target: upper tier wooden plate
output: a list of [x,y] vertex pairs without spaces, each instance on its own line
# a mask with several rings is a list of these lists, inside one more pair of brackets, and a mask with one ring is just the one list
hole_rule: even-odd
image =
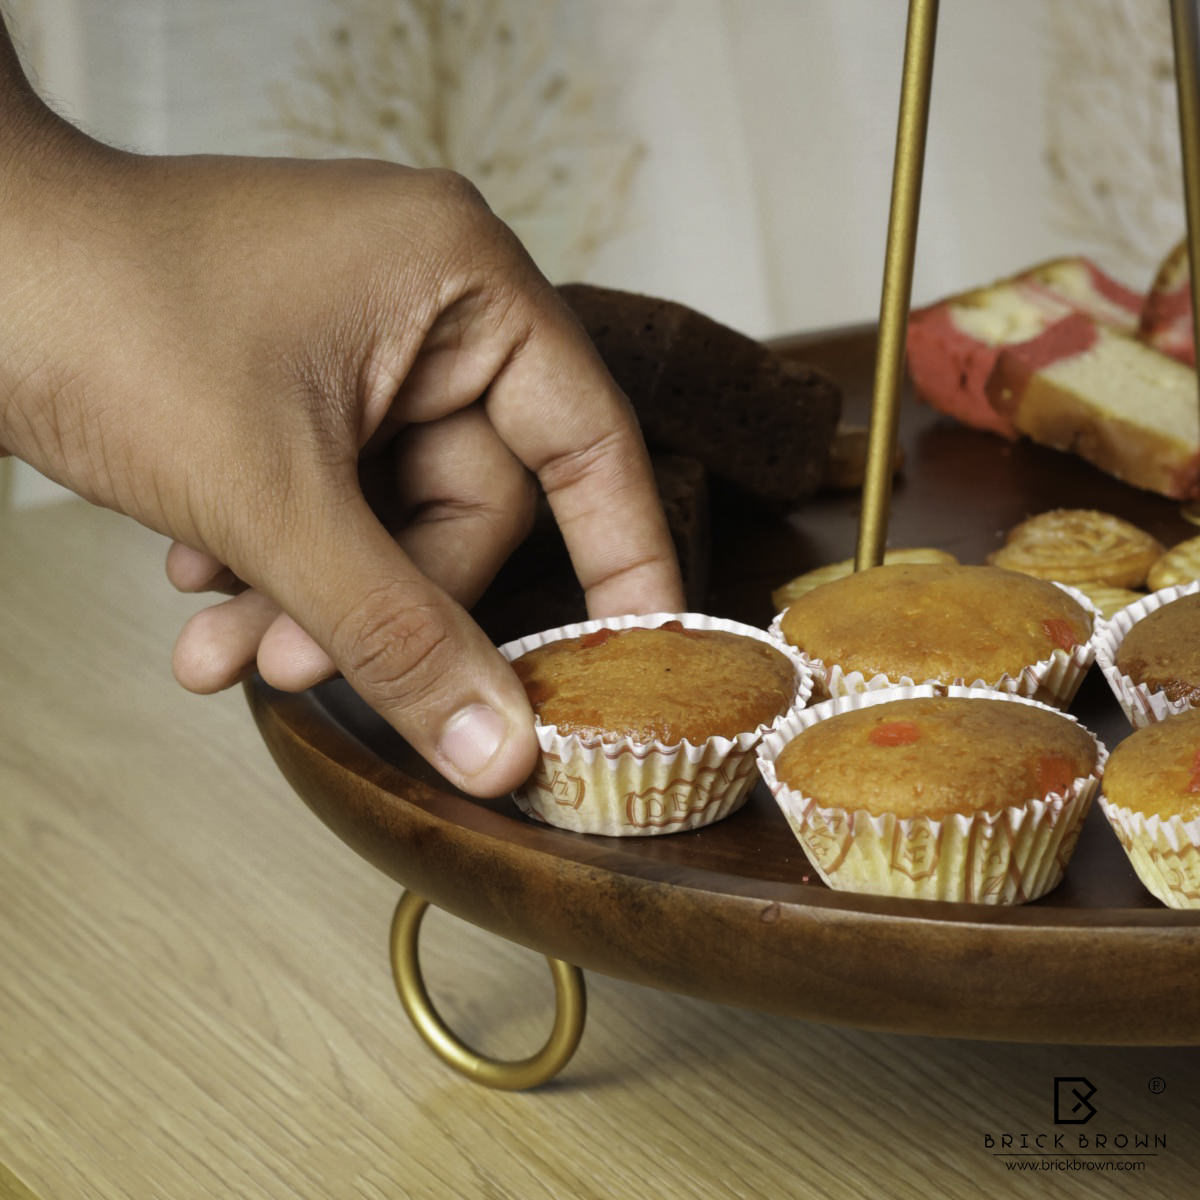
[[[891,900],[830,891],[821,884],[761,784],[743,811],[707,830],[648,839],[608,839],[563,832],[526,821],[507,799],[479,802],[453,790],[339,680],[300,695],[281,695],[254,678],[246,690],[258,728],[288,780],[332,830],[376,866],[436,905],[495,933],[579,966],[652,986],[778,1013],[892,1031],[1028,1041],[1169,1044],[1200,1044],[1200,913],[1165,910],[1140,885],[1095,805],[1062,885],[1041,901],[1015,909]],[[1031,513],[1058,506],[1100,508],[1129,518],[1169,544],[1198,532],[1180,517],[1178,504],[1124,486],[1069,456],[963,429],[905,397],[900,437],[908,464],[894,491],[889,545],[938,545],[967,562],[981,562],[1007,528]],[[716,510],[710,612],[763,625],[771,619],[770,589],[804,569],[852,555],[857,529],[857,497],[828,493],[786,517]],[[787,340],[782,350],[830,371],[845,388],[847,418],[866,422],[873,367],[874,331],[857,329]],[[1094,670],[1072,710],[1111,747],[1129,731],[1125,719]],[[511,635],[501,581],[483,610],[497,639]],[[537,611],[522,612],[527,631],[558,622]]]

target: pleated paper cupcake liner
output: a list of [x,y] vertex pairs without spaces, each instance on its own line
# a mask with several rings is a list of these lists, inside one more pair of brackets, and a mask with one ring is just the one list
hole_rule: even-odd
[[[541,752],[536,770],[513,798],[526,815],[563,829],[610,836],[646,836],[678,832],[712,824],[740,809],[757,779],[754,752],[762,736],[787,716],[786,712],[774,721],[730,738],[714,736],[697,745],[685,740],[675,745],[629,739],[607,742],[559,732],[555,726],[537,722],[536,731]],[[581,622],[518,639],[499,648],[510,661],[541,645],[606,629],[655,628],[675,620],[688,629],[716,630],[746,636],[784,650],[796,671],[796,694],[789,713],[803,706],[811,695],[812,678],[795,651],[781,646],[763,630],[736,622],[696,613],[660,613]]]
[[[907,676],[892,678],[884,674],[868,677],[861,671],[846,671],[838,664],[828,664],[798,649],[802,663],[813,673],[816,698],[834,698],[867,693],[898,687],[929,686],[944,689],[952,686],[987,690],[1002,694],[1033,699],[1059,709],[1067,709],[1074,698],[1095,657],[1094,632],[1101,619],[1098,609],[1082,592],[1068,585],[1055,583],[1091,614],[1093,623],[1093,637],[1070,650],[1056,649],[1049,658],[1024,667],[1017,675],[1005,674],[996,680],[957,678],[950,681],[933,679],[917,680]],[[782,633],[782,611],[772,621],[768,631],[779,645],[790,646]]]
[[790,715],[764,738],[758,753],[759,769],[792,830],[824,882],[834,889],[899,897],[997,905],[1024,903],[1046,894],[1060,883],[1097,788],[1108,750],[1096,739],[1099,760],[1094,773],[1076,778],[1064,793],[1018,802],[996,813],[953,814],[947,818],[874,816],[865,811],[826,806],[778,781],[774,763],[788,742],[810,725],[843,712],[902,699],[945,695],[987,702],[1027,704],[1053,712],[1063,720],[1075,720],[1049,705],[985,688],[925,686],[899,687],[838,697]]
[[1200,580],[1160,589],[1118,611],[1112,618],[1100,622],[1093,636],[1096,662],[1130,723],[1136,729],[1178,714],[1193,707],[1187,700],[1172,700],[1164,692],[1153,692],[1144,685],[1135,683],[1117,667],[1116,660],[1122,642],[1135,624],[1163,606],[1183,597],[1200,591]]
[[1101,794],[1099,804],[1144,886],[1165,905],[1177,909],[1200,908],[1200,818],[1185,821],[1178,817],[1149,816],[1115,804]]

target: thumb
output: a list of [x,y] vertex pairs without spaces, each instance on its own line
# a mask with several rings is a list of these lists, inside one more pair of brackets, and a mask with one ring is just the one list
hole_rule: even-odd
[[361,495],[350,495],[341,505],[325,504],[304,531],[302,545],[294,535],[278,541],[270,554],[270,575],[259,584],[324,649],[357,693],[409,741],[415,750],[458,787],[478,796],[496,796],[515,789],[533,769],[537,752],[532,713],[523,688],[511,668],[463,608],[420,573],[371,512]]

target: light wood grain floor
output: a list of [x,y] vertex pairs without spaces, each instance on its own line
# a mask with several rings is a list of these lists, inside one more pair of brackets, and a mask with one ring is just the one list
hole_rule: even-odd
[[[181,692],[169,677],[169,652],[175,628],[198,605],[173,594],[161,577],[165,542],[111,515],[75,502],[0,517],[0,1199],[925,1197],[1194,1195],[1200,1165],[1200,1052],[1191,1049],[1045,1047],[903,1038],[787,1021],[589,977],[590,1008],[582,1049],[555,1084],[523,1096],[488,1092],[451,1074],[408,1027],[392,989],[385,940],[397,887],[349,851],[304,808],[267,758],[238,693],[200,699]],[[551,989],[543,961],[437,912],[426,919],[422,950],[430,985],[450,1022],[483,1049],[510,1056],[530,1052],[547,1030]],[[1117,1162],[1081,1157],[1077,1139],[1162,1136],[1166,1145],[1140,1159],[1117,1156],[1137,1171],[1041,1169],[1041,1160],[997,1158],[1000,1134],[1065,1134],[1075,1163]],[[1097,1116],[1086,1127],[1057,1127],[1051,1111],[1054,1076],[1086,1076],[1096,1087]],[[1036,1162],[1037,1172],[1009,1170],[1005,1162]]]

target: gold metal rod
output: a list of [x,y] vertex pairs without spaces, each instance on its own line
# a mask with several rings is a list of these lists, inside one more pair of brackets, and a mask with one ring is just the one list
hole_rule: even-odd
[[579,1044],[586,1019],[586,994],[582,970],[572,964],[547,956],[554,982],[556,1004],[554,1026],[542,1049],[524,1060],[506,1061],[485,1057],[468,1046],[451,1031],[433,1005],[425,986],[419,962],[419,927],[430,902],[411,892],[405,892],[397,905],[390,930],[390,950],[394,980],[402,1005],[418,1032],[438,1057],[457,1071],[480,1084],[502,1090],[527,1090],[548,1081],[568,1062]]
[[1200,80],[1198,76],[1198,41],[1200,30],[1196,0],[1171,0],[1171,10],[1187,226],[1194,345],[1200,353],[1200,223]]
[[881,563],[886,543],[892,475],[904,364],[905,340],[912,284],[939,0],[910,0],[909,8],[881,302],[872,409],[855,566],[858,571]]

